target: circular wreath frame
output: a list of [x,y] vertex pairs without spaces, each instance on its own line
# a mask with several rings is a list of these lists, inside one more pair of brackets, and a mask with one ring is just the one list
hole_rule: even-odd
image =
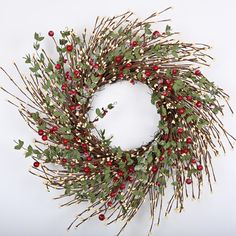
[[[128,12],[117,17],[98,18],[89,38],[86,30],[79,36],[72,30],[60,31],[61,37],[58,41],[51,30],[48,34],[52,39],[59,56],[55,59],[51,59],[45,50],[40,48],[40,44],[44,37],[35,32],[34,55],[26,55],[25,62],[29,64],[30,76],[24,77],[16,64],[14,64],[25,87],[24,89],[2,68],[7,77],[23,95],[23,99],[3,88],[1,88],[16,100],[8,101],[19,109],[20,114],[30,127],[41,136],[40,141],[37,137],[34,143],[25,147],[23,141],[19,140],[14,148],[25,150],[25,158],[30,156],[34,159],[33,168],[30,172],[44,179],[46,186],[65,191],[59,198],[74,197],[63,205],[67,206],[87,201],[91,204],[83,211],[78,214],[68,229],[73,225],[77,227],[93,216],[98,216],[99,220],[107,220],[108,225],[118,220],[123,220],[124,224],[118,235],[135,215],[148,195],[150,203],[151,224],[150,231],[151,232],[156,214],[159,224],[165,190],[168,185],[173,185],[173,195],[169,201],[165,214],[169,213],[174,203],[179,211],[182,211],[185,197],[191,192],[192,197],[200,197],[200,192],[205,173],[211,189],[211,179],[215,177],[211,161],[213,156],[218,155],[219,147],[225,151],[221,135],[223,133],[233,148],[231,140],[235,138],[226,131],[218,115],[223,113],[222,98],[232,111],[228,103],[229,96],[201,73],[199,66],[208,66],[208,60],[212,58],[204,52],[211,47],[204,44],[186,43],[174,38],[178,33],[172,31],[168,24],[163,33],[151,29],[154,18],[167,10],[153,14],[145,20],[131,19],[134,13]],[[118,147],[112,147],[110,139],[106,138],[104,133],[96,129],[99,139],[92,131],[96,128],[95,123],[106,115],[108,111],[114,108],[114,104],[109,104],[105,107],[96,109],[97,118],[90,120],[87,114],[91,108],[91,98],[103,85],[115,83],[121,80],[127,80],[134,84],[138,81],[147,85],[152,91],[152,101],[161,117],[159,131],[152,141],[138,148],[126,151]]]

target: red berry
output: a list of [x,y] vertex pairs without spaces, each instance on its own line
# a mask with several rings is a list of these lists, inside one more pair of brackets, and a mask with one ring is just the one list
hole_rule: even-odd
[[55,68],[58,70],[62,69],[61,68],[61,63],[60,65],[59,63],[55,65]]
[[110,201],[106,203],[108,204],[107,205],[110,207],[112,206],[112,202]]
[[122,60],[122,56],[116,56],[115,58],[115,62],[118,63],[120,63]]
[[33,164],[34,167],[37,168],[39,167],[40,163],[37,161],[36,160]]
[[201,76],[202,74],[200,70],[196,70],[194,74],[197,76]]
[[100,214],[99,216],[99,220],[102,221],[106,220],[105,219],[105,215],[104,214]]
[[160,36],[160,32],[158,31],[154,31],[153,33],[153,37],[156,38]]
[[82,143],[81,145],[83,149],[86,149],[87,148],[87,144],[86,143]]
[[128,176],[127,179],[130,183],[131,182],[133,181],[133,177],[132,176]]
[[124,174],[124,172],[120,170],[117,171],[118,176],[122,177]]
[[58,131],[58,127],[56,126],[54,126],[51,128],[53,132],[57,132]]
[[184,130],[182,129],[184,128],[179,127],[177,130],[178,135],[179,134],[182,134]]
[[168,92],[167,91],[163,91],[162,94],[163,96],[167,96],[168,94]]
[[200,108],[202,105],[203,104],[199,101],[197,101],[195,105],[196,105],[196,107]]
[[117,76],[121,79],[124,78],[124,74],[122,73],[121,73]]
[[183,100],[183,96],[179,95],[177,99],[179,100],[177,101],[182,101]]
[[69,106],[69,108],[71,111],[75,111],[76,107],[74,105],[70,105],[72,106]]
[[70,167],[73,168],[76,166],[76,163],[73,161],[70,162]]
[[87,159],[87,161],[92,161],[92,157],[90,156],[88,156]]
[[145,74],[148,78],[151,74],[151,73],[148,69],[145,73]]
[[186,181],[187,184],[191,184],[192,182],[193,181],[189,178],[187,178]]
[[159,67],[156,65],[154,65],[153,68],[154,71],[158,71]]
[[111,192],[110,195],[110,197],[114,198],[115,197],[117,193],[115,192]]
[[49,36],[52,37],[54,36],[54,33],[51,29],[48,33]]
[[61,164],[66,164],[67,163],[67,159],[66,158],[62,158],[61,162],[63,163]]
[[137,41],[133,41],[132,43],[131,41],[131,46],[134,47],[138,45],[138,42]]
[[91,169],[88,167],[84,167],[84,172],[87,174],[91,172]]
[[41,137],[44,133],[44,131],[42,130],[38,130],[38,133]]
[[46,141],[48,139],[47,135],[43,135],[42,138],[43,141]]
[[61,88],[63,91],[67,89],[67,84],[63,84],[61,87]]
[[174,68],[173,70],[172,68],[172,74],[175,75],[176,75],[178,71],[176,71],[178,70]]
[[125,184],[121,184],[120,187],[121,190],[123,190],[127,187],[126,186]]
[[71,52],[73,50],[73,46],[71,45],[67,45],[66,48],[67,52]]
[[151,168],[151,170],[153,173],[157,173],[158,169],[158,167],[154,166]]
[[191,161],[192,164],[196,164],[196,162],[197,162],[195,158],[192,158]]
[[185,113],[185,108],[179,108],[178,111],[179,114],[182,115]]
[[126,68],[131,68],[132,66],[132,64],[131,63],[127,63],[126,66]]
[[108,166],[112,166],[112,161],[107,161],[106,164]]
[[70,150],[71,148],[70,144],[69,146],[68,144],[65,148],[66,150]]
[[119,178],[115,176],[113,179],[113,182],[118,182],[119,180]]
[[171,85],[172,84],[172,80],[167,79],[165,82],[167,85]]
[[202,165],[198,165],[197,168],[198,171],[202,171],[203,170],[203,166]]
[[186,95],[186,99],[189,101],[192,101],[192,96],[188,95],[187,97]]
[[135,171],[135,170],[134,166],[130,166],[128,169],[129,174],[130,173],[134,173]]
[[68,144],[68,140],[67,139],[63,139],[63,141],[62,141],[64,145],[67,145]]
[[164,156],[162,156],[158,158],[160,159],[158,160],[163,161],[164,160]]
[[188,144],[192,144],[192,142],[193,142],[191,137],[188,137],[186,140],[187,145]]

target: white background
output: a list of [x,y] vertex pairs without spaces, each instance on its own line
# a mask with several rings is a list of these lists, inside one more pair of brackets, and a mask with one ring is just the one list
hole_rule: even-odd
[[[109,0],[87,1],[36,0],[6,1],[0,0],[0,63],[12,76],[17,76],[11,63],[14,59],[25,73],[27,69],[21,58],[28,52],[32,52],[33,33],[36,31],[45,34],[52,29],[56,32],[63,29],[67,26],[79,31],[86,26],[91,27],[97,15],[104,16],[110,16],[122,13],[128,10],[132,10],[140,17],[146,17],[150,14],[170,6],[175,7],[162,17],[167,18],[172,18],[172,25],[175,30],[182,32],[181,38],[187,41],[204,42],[213,46],[211,53],[215,59],[210,68],[203,70],[209,78],[225,89],[231,96],[231,104],[236,109],[236,81],[235,73],[236,37],[235,28],[236,16],[235,12],[236,4],[235,0],[213,1],[201,0],[195,1],[183,0],[179,1],[135,0],[125,0],[113,1]],[[0,146],[1,150],[0,193],[0,236],[39,236],[43,235],[70,236],[80,235],[85,236],[94,236],[101,235],[106,236],[115,235],[119,228],[119,224],[110,227],[106,227],[96,219],[92,220],[76,231],[66,232],[66,228],[78,211],[78,207],[58,209],[59,202],[51,199],[57,194],[47,192],[41,181],[27,172],[32,162],[30,159],[24,159],[23,154],[13,149],[13,140],[20,138],[30,143],[34,135],[20,117],[15,109],[6,103],[6,95],[1,93],[0,104],[1,111],[0,122],[1,139]],[[236,163],[235,152],[228,147],[227,155],[222,154],[214,160],[214,165],[217,176],[217,181],[214,185],[214,194],[211,194],[207,188],[203,190],[201,201],[186,201],[185,210],[181,215],[173,211],[167,218],[163,217],[161,225],[155,228],[153,235],[165,236],[169,235],[186,236],[232,236],[236,235],[235,213],[236,209]],[[124,232],[125,236],[135,235],[140,236],[146,235],[148,229],[149,217],[148,207],[146,205]],[[227,129],[236,136],[235,119],[227,110],[226,116],[223,120]],[[126,144],[131,146],[144,141],[141,137],[133,142],[132,136],[126,136],[125,132],[118,133]],[[139,114],[140,110],[127,113],[127,124],[133,124],[134,114]],[[135,125],[126,125],[122,122],[116,125],[122,130],[121,125],[125,125],[124,129],[130,132],[135,129]],[[1,72],[0,77],[0,85],[10,86]],[[136,107],[140,104],[129,98],[127,106]],[[158,118],[150,111],[150,117],[145,117],[145,121],[149,119],[151,123]],[[141,102],[138,109],[145,108],[145,102]],[[120,93],[128,91],[126,86],[125,91],[119,89]],[[147,122],[144,122],[143,127],[147,127]],[[150,131],[147,135],[153,135],[149,126]],[[144,89],[138,88],[135,93]],[[111,131],[117,133],[117,129]],[[112,129],[110,122],[108,126]]]

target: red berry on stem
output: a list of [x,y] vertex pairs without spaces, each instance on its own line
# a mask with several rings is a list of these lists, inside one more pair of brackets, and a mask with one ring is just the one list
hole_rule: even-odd
[[115,197],[117,193],[115,192],[111,192],[110,195],[110,197],[114,198]]
[[187,178],[186,181],[187,184],[191,184],[192,182],[193,181],[189,178]]
[[158,71],[159,67],[156,65],[154,65],[153,68],[154,71]]
[[67,89],[67,84],[63,84],[61,87],[61,88],[63,91]]
[[183,96],[179,95],[177,99],[179,100],[177,101],[182,101],[183,100]]
[[122,73],[121,73],[117,76],[121,79],[124,78],[124,74]]
[[157,166],[153,166],[151,169],[151,170],[153,173],[157,173],[158,169],[158,167]]
[[153,37],[156,38],[160,36],[160,32],[158,31],[154,31],[153,33]]
[[178,71],[176,71],[178,70],[174,68],[173,70],[172,68],[172,74],[175,75],[176,75]]
[[191,137],[188,137],[186,140],[187,145],[188,144],[192,144],[192,142],[193,142]]
[[125,184],[121,184],[120,187],[121,190],[123,190],[127,187],[126,186]]
[[61,69],[61,64],[57,63],[55,66],[56,69],[59,70]]
[[99,216],[99,220],[102,221],[106,220],[105,219],[105,215],[104,214],[100,214]]
[[165,160],[164,159],[164,156],[160,156],[159,159],[161,161]]
[[87,174],[91,172],[91,169],[88,167],[84,167],[84,172]]
[[178,110],[178,114],[183,115],[185,112],[185,108],[179,108]]
[[192,158],[191,161],[192,164],[196,164],[196,162],[197,162],[195,158]]
[[189,101],[192,101],[192,97],[193,96],[189,95],[187,97],[186,95],[186,99]]
[[71,45],[67,45],[66,48],[67,52],[71,52],[73,50],[73,46]]
[[132,41],[131,44],[132,47],[136,47],[138,44],[138,42],[136,41]]
[[131,68],[132,66],[132,64],[131,63],[127,63],[126,66],[126,68]]
[[39,167],[40,163],[37,161],[36,160],[33,164],[34,167],[37,168]]
[[183,128],[179,127],[177,130],[178,135],[179,134],[182,134],[183,132]]
[[122,177],[124,174],[124,172],[120,170],[117,171],[118,176]]
[[196,105],[196,107],[200,108],[202,105],[203,104],[199,101],[197,101],[195,105]]
[[53,126],[52,129],[53,133],[54,132],[58,131],[58,127],[57,126]]
[[194,74],[197,76],[201,76],[202,74],[200,70],[196,70]]
[[198,171],[202,171],[203,170],[203,166],[202,165],[198,165],[197,168]]
[[107,205],[110,207],[112,206],[112,202],[110,201],[106,203],[108,204]]
[[87,159],[87,161],[92,161],[92,157],[90,156],[88,156]]
[[130,183],[131,182],[133,181],[133,177],[132,176],[128,176],[127,179]]
[[63,144],[66,145],[68,144],[68,140],[67,139],[63,139]]
[[66,164],[67,163],[67,159],[66,158],[62,158],[61,162],[63,163],[61,164]]
[[44,133],[44,131],[42,130],[38,130],[38,133],[41,137]]
[[52,37],[54,36],[54,33],[51,29],[48,33],[49,36]]
[[115,59],[116,64],[117,63],[120,63],[122,60],[122,56],[118,55],[120,56],[116,56]]
[[72,106],[69,106],[69,108],[71,111],[75,111],[76,107],[74,105],[70,105]]
[[43,141],[46,141],[48,139],[47,135],[43,135],[42,138]]
[[151,73],[148,69],[145,73],[145,74],[148,78],[151,74]]
[[112,161],[107,161],[106,164],[108,166],[112,166]]
[[135,170],[134,166],[130,166],[128,169],[129,174],[130,173],[134,173],[135,171]]

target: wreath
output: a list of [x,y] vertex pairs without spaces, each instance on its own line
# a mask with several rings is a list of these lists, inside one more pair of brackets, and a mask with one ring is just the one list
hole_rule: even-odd
[[[32,145],[25,146],[22,140],[17,140],[15,149],[25,149],[25,157],[32,157],[34,161],[30,172],[44,179],[47,187],[65,191],[58,198],[70,197],[65,206],[88,201],[88,207],[78,215],[68,228],[77,227],[92,217],[97,217],[101,221],[106,220],[108,225],[121,219],[124,223],[118,235],[120,234],[142,205],[146,197],[149,197],[151,221],[150,233],[156,220],[160,222],[165,190],[167,186],[173,186],[173,195],[169,201],[165,214],[169,213],[174,203],[181,213],[185,199],[191,192],[192,198],[199,197],[205,174],[212,190],[211,182],[215,177],[212,165],[212,157],[218,154],[220,147],[225,152],[221,134],[225,136],[233,148],[231,140],[235,138],[225,130],[218,114],[223,114],[223,99],[231,111],[228,101],[229,96],[221,89],[207,79],[200,70],[201,65],[207,66],[210,56],[205,53],[209,46],[197,43],[186,43],[175,39],[176,34],[168,24],[164,31],[160,32],[151,28],[154,23],[153,19],[164,11],[153,14],[144,20],[132,19],[132,12],[109,18],[97,18],[95,25],[88,38],[86,29],[80,36],[72,30],[60,31],[60,39],[56,38],[53,31],[48,32],[58,54],[53,60],[40,46],[45,37],[35,32],[34,55],[25,55],[25,63],[29,64],[30,76],[23,76],[16,64],[14,65],[22,81],[24,88],[2,68],[6,75],[24,97],[19,97],[3,88],[1,88],[16,100],[9,102],[17,107],[20,114],[27,123],[39,136]],[[88,113],[92,108],[91,103],[94,93],[108,84],[112,84],[122,80],[127,80],[134,84],[140,82],[147,85],[152,91],[151,103],[155,105],[161,119],[158,125],[159,129],[152,141],[132,150],[123,150],[119,147],[114,147],[104,133],[96,129],[96,122],[104,117],[115,105],[111,103],[101,108],[96,108],[97,117],[93,120],[89,119]]]

